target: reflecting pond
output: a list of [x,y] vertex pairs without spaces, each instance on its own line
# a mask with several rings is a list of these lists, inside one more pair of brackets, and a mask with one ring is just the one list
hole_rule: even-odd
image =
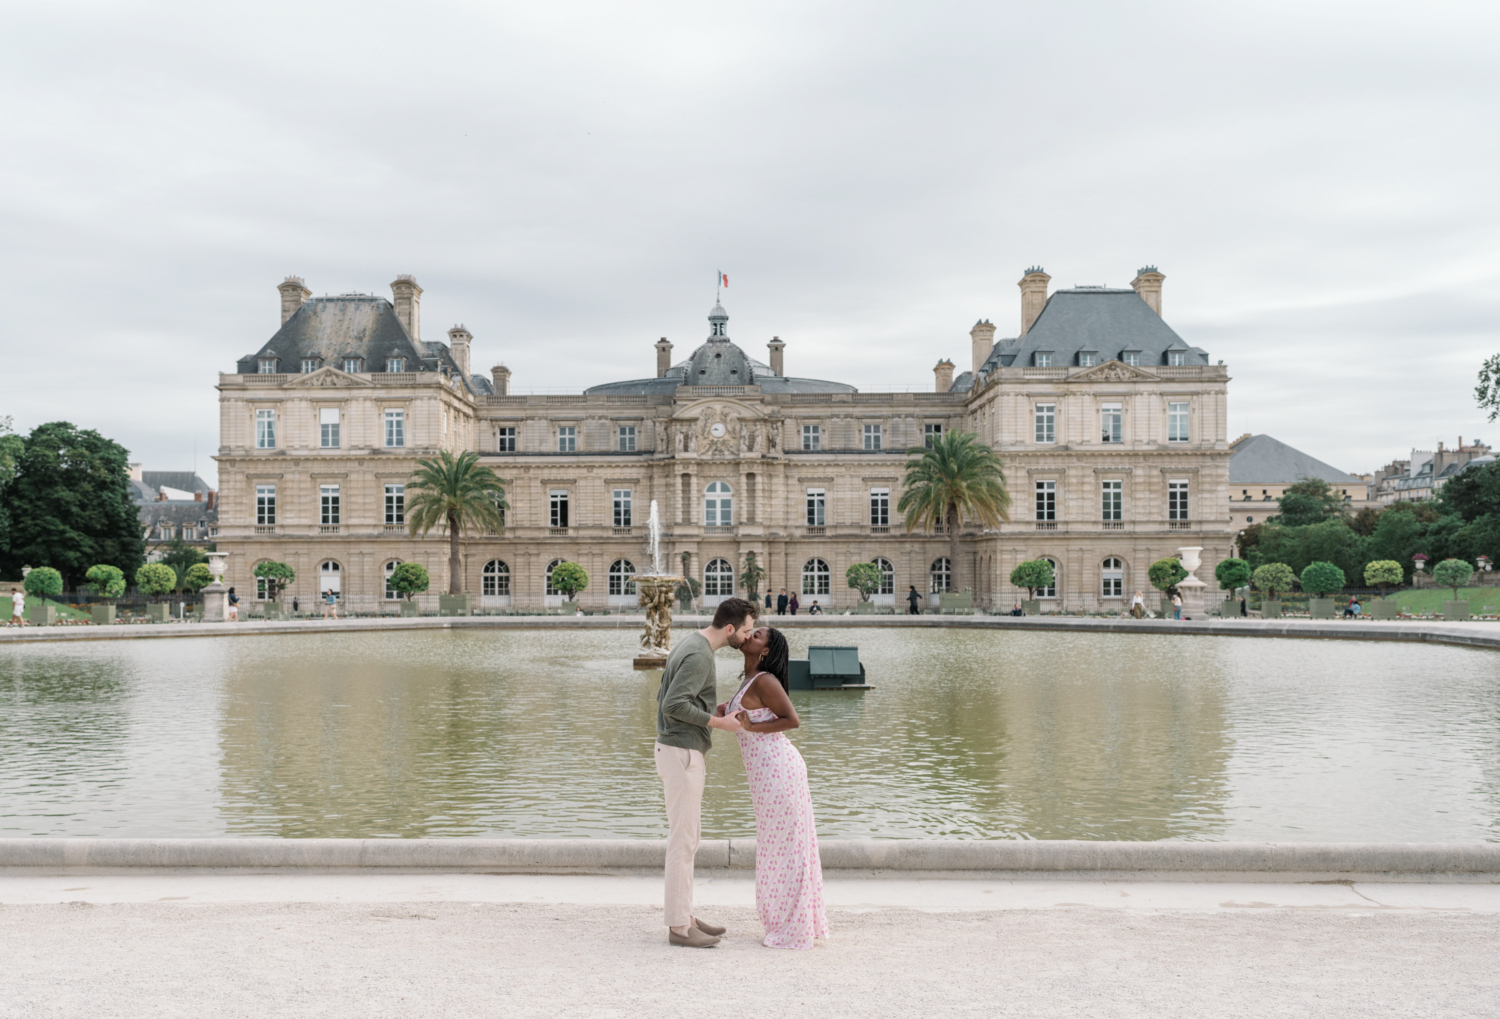
[[[795,695],[805,726],[792,735],[808,762],[821,835],[830,837],[1446,841],[1494,840],[1500,832],[1500,657],[1491,652],[1430,646],[1299,640],[892,628],[787,631],[795,656],[812,644],[857,644],[876,690]],[[0,647],[0,836],[662,836],[666,825],[652,759],[657,673],[633,672],[634,631],[472,630],[183,639]],[[753,817],[735,740],[719,733],[710,760],[703,826],[706,837],[751,836]],[[720,652],[721,700],[734,691],[739,659]]]

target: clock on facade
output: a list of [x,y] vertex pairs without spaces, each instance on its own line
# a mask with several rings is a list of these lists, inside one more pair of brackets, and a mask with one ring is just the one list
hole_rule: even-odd
[[715,422],[710,428],[710,434],[716,438],[721,438],[725,435],[726,431],[725,425],[720,422]]

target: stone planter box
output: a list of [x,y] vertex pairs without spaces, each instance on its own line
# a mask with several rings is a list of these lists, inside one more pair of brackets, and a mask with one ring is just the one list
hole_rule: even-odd
[[148,620],[152,622],[167,622],[170,617],[170,604],[162,602],[151,602],[146,604],[146,612]]
[[96,604],[91,607],[91,620],[94,625],[109,625],[114,623],[116,618],[116,606],[112,604]]
[[1279,599],[1264,599],[1262,605],[1262,619],[1281,618],[1282,614],[1281,603]]
[[1445,621],[1463,621],[1470,619],[1470,609],[1468,600],[1451,601],[1445,600],[1443,604],[1443,616]]
[[1032,616],[1039,616],[1041,601],[1036,599],[1031,600],[1025,600],[1021,602],[1023,615]]
[[855,603],[853,607],[853,613],[856,615],[871,615],[876,614],[877,608],[873,603],[860,601]]
[[945,614],[971,614],[973,610],[973,599],[972,594],[964,593],[955,593],[949,592],[942,595],[940,611]]
[[465,593],[455,595],[445,594],[439,594],[439,616],[468,616],[472,614],[472,595]]
[[274,619],[279,620],[285,618],[285,613],[283,605],[278,602],[268,602],[264,603],[263,610],[264,618],[269,620]]
[[1314,619],[1332,619],[1336,617],[1336,610],[1334,600],[1330,598],[1309,598],[1310,617]]
[[420,614],[420,607],[416,602],[409,600],[401,600],[400,604],[400,617],[418,617]]
[[29,610],[29,619],[32,625],[42,626],[55,625],[57,621],[56,607],[49,602],[41,601]]
[[1399,618],[1400,605],[1396,602],[1388,599],[1379,599],[1372,602],[1370,606],[1370,614],[1373,619],[1387,620]]

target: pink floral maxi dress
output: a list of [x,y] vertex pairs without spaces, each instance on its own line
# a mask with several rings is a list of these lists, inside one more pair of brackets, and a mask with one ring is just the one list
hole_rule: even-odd
[[[815,938],[829,936],[823,893],[821,866],[806,766],[802,756],[783,733],[741,732],[737,734],[756,816],[756,900],[758,912],[767,933],[762,944],[774,948],[811,949]],[[728,704],[726,714],[731,717],[740,710],[747,710],[752,722],[769,721],[777,717],[769,708],[743,709],[741,699],[755,677],[751,677]]]

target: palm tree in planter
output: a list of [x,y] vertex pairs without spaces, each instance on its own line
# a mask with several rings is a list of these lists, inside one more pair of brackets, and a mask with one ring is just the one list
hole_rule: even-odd
[[963,590],[959,582],[959,533],[962,522],[969,519],[993,529],[1008,520],[1011,502],[1000,458],[972,432],[949,431],[934,439],[930,446],[909,448],[902,485],[903,490],[897,507],[907,531],[946,529],[950,544],[950,589],[955,592]]
[[504,532],[504,510],[508,508],[500,481],[491,469],[480,465],[478,453],[468,452],[457,455],[442,450],[435,459],[418,459],[416,472],[406,486],[405,514],[410,535],[425,536],[436,527],[445,528],[449,542],[449,591],[439,599],[440,615],[469,615],[471,610],[471,597],[462,592],[462,561],[460,551],[460,538],[465,527]]
[[89,588],[99,597],[104,599],[104,603],[91,606],[92,623],[99,625],[107,625],[115,622],[116,608],[113,602],[124,594],[126,589],[125,573],[117,567],[109,564],[99,564],[89,568],[85,576]]
[[1292,589],[1297,580],[1296,575],[1289,566],[1281,563],[1268,563],[1257,568],[1252,575],[1251,582],[1256,589],[1263,592],[1262,605],[1262,618],[1267,619],[1281,617],[1281,604],[1278,594]]
[[1303,571],[1300,578],[1301,586],[1310,596],[1309,602],[1310,616],[1314,618],[1334,618],[1335,610],[1332,599],[1327,596],[1343,588],[1346,580],[1343,570],[1335,564],[1319,561],[1313,561]]
[[400,611],[402,616],[416,616],[420,613],[417,604],[411,600],[411,595],[427,591],[430,585],[430,575],[424,566],[414,562],[405,562],[397,565],[392,572],[388,582],[390,588],[401,596]]
[[1465,620],[1469,618],[1469,604],[1467,600],[1459,600],[1459,589],[1469,583],[1475,570],[1467,561],[1450,558],[1440,562],[1433,568],[1433,577],[1436,584],[1453,590],[1453,600],[1444,603],[1443,612],[1445,620]]
[[1388,619],[1398,617],[1399,606],[1387,600],[1389,586],[1401,584],[1404,580],[1404,570],[1399,562],[1388,560],[1368,562],[1364,574],[1365,582],[1380,589],[1382,598],[1372,608],[1372,615],[1376,618]]

